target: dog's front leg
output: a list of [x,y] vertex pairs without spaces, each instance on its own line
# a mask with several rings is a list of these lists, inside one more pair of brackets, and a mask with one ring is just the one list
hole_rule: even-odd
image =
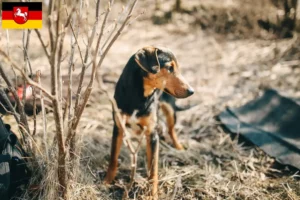
[[159,137],[156,131],[155,131],[146,136],[147,142],[147,162],[149,174],[149,180],[151,184],[152,182],[152,194],[153,200],[157,200],[158,198],[158,169],[159,149]]
[[110,161],[105,179],[104,178],[104,182],[107,184],[110,184],[114,179],[116,175],[117,171],[118,163],[118,159],[120,152],[120,151],[122,144],[123,137],[123,133],[119,127],[118,128],[116,124],[114,124],[112,141],[111,150],[111,154]]
[[180,150],[184,150],[183,146],[179,143],[175,130],[176,116],[175,112],[171,106],[169,104],[165,103],[161,103],[160,106],[167,120],[168,132],[171,138],[176,149]]

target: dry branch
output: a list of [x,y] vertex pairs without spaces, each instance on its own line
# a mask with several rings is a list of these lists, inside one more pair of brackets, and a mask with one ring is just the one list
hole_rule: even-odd
[[[54,35],[52,27],[52,20],[51,18],[53,17],[52,14],[54,10],[54,8],[55,0],[49,0],[48,14],[48,18],[47,23],[48,21],[48,29],[50,41],[50,51],[53,52],[54,44]],[[49,53],[49,57],[50,59],[50,55]]]
[[[24,71],[26,75],[28,71],[26,66],[28,66],[30,72],[31,78],[32,76],[32,69],[30,61],[28,55],[28,49],[30,40],[30,36],[31,30],[27,30],[27,36],[25,40],[25,30],[23,30],[23,53],[25,66],[24,67]],[[27,90],[27,86],[25,78],[23,78],[23,86],[20,87],[23,87],[23,93],[22,98],[23,96],[22,103],[22,109],[25,114],[25,112],[24,111],[26,103]],[[28,129],[28,133],[30,133],[29,130],[29,126]],[[15,86],[18,87],[18,85]],[[33,112],[35,112],[34,110]]]
[[[56,29],[54,41],[52,41],[52,49],[50,57],[51,59],[51,93],[53,97],[52,101],[53,111],[56,129],[56,136],[58,148],[58,178],[60,186],[59,189],[59,194],[63,199],[67,199],[68,193],[67,167],[66,166],[66,150],[64,141],[63,130],[62,107],[61,101],[60,94],[61,85],[59,85],[61,80],[60,67],[61,58],[62,54],[63,44],[65,33],[65,29],[63,28],[61,37],[59,39],[60,31],[59,33],[60,21],[60,16],[61,2],[57,1],[57,5],[58,9],[57,14]],[[50,36],[54,37],[51,27],[52,27],[52,23],[50,20],[49,30]],[[56,53],[58,47],[58,56]],[[53,6],[53,2],[51,0],[52,4]],[[52,14],[52,12],[49,13]]]
[[[108,8],[105,13],[102,25],[100,28],[100,34],[96,35],[100,19],[100,0],[96,1],[96,18],[91,33],[88,37],[84,56],[79,43],[79,30],[82,17],[81,9],[83,5],[82,1],[77,1],[71,10],[62,7],[62,2],[57,0],[50,0],[49,3],[47,20],[48,26],[49,48],[47,45],[47,40],[43,38],[39,30],[35,30],[37,37],[50,64],[51,93],[41,86],[41,75],[39,70],[36,75],[37,82],[33,81],[28,75],[27,70],[32,74],[31,64],[28,56],[28,52],[30,37],[30,31],[23,31],[23,38],[24,67],[21,67],[12,60],[9,55],[0,48],[0,56],[15,69],[21,74],[24,79],[24,85],[28,84],[34,87],[34,99],[36,99],[36,93],[39,89],[43,120],[43,143],[48,162],[51,158],[48,151],[47,140],[47,125],[44,95],[50,99],[55,123],[55,128],[56,136],[54,141],[57,143],[58,152],[57,159],[58,169],[57,169],[59,188],[58,186],[59,198],[68,199],[68,185],[72,176],[69,174],[75,166],[71,164],[69,169],[69,163],[72,163],[76,148],[75,143],[76,132],[83,112],[91,94],[97,71],[101,66],[103,61],[111,47],[118,38],[128,23],[134,8],[138,0],[134,0],[133,3],[128,3],[129,12],[118,30],[116,24],[111,34],[103,44],[103,40],[109,16],[114,0],[109,0]],[[62,91],[63,87],[62,80],[62,73],[61,69],[62,65],[64,49],[64,43],[68,27],[71,31],[71,52],[68,64],[68,77],[69,81],[68,86],[67,101],[64,102]],[[78,52],[82,64],[79,83],[76,93],[76,99],[74,104],[72,101],[72,77],[74,65],[75,52]],[[124,142],[128,147],[132,155],[132,180],[127,187],[127,191],[129,191],[133,183],[136,168],[137,152],[140,146],[140,143],[137,149],[134,149],[128,137]],[[92,66],[92,72],[91,76],[88,80],[88,86],[83,90],[83,84],[89,61]],[[16,91],[13,91],[12,84],[6,81],[17,101]],[[24,108],[20,99],[17,105],[20,111]],[[63,21],[62,13],[63,9],[66,13],[67,19]],[[75,14],[79,2],[81,3],[79,13]],[[22,112],[20,112],[21,123],[23,123]],[[3,77],[4,72],[1,73],[2,66],[0,64],[0,73]],[[36,119],[33,132],[36,133]],[[34,113],[36,110],[36,102],[34,102]],[[16,120],[20,117],[15,113]],[[25,124],[24,128],[28,128],[28,124]],[[26,90],[23,96],[26,97]],[[74,24],[76,19],[77,26]],[[33,116],[36,118],[36,112]],[[63,114],[63,106],[65,109]],[[63,125],[67,122],[67,126]],[[26,104],[24,99],[23,104]]]
[[11,64],[14,69],[18,69],[16,70],[21,73],[22,77],[25,78],[28,84],[33,86],[36,87],[44,92],[47,96],[48,97],[51,99],[53,99],[53,97],[45,88],[41,87],[34,81],[26,75],[24,71],[20,68],[19,68],[17,64],[11,60],[9,56],[0,48],[0,53],[6,60],[6,62]]
[[[49,160],[48,148],[47,137],[47,122],[45,106],[44,101],[44,96],[41,90],[40,91],[40,100],[42,113],[43,129],[43,142],[45,150],[47,160]],[[41,88],[42,87],[41,82],[41,72],[39,71],[37,71],[36,75],[38,84],[39,84]]]
[[[106,89],[102,88],[101,87],[101,91],[105,93],[109,100],[112,106],[114,119],[116,120],[116,123],[123,133],[123,142],[129,151],[130,152],[131,166],[130,180],[129,182],[124,189],[125,189],[124,196],[123,194],[123,199],[129,198],[128,197],[129,192],[133,185],[135,179],[137,163],[137,157],[142,141],[143,141],[146,130],[144,126],[141,135],[141,137],[136,148],[133,147],[130,137],[130,134],[125,125],[126,121],[126,119],[122,117],[122,115],[119,110],[116,103],[115,99],[109,95]],[[131,117],[135,118],[135,114]]]
[[37,118],[36,120],[37,112],[36,113],[37,109],[37,105],[36,100],[37,102],[36,88],[33,87],[32,89],[33,105],[33,116],[34,126],[32,134],[32,136],[35,136],[36,135],[37,125],[37,120],[36,122]]
[[[95,56],[94,59],[92,73],[91,78],[87,88],[86,89],[83,97],[83,101],[79,108],[78,112],[76,114],[77,117],[80,118],[86,105],[92,90],[93,85],[95,77],[97,70],[101,65],[106,55],[111,47],[118,38],[122,32],[129,19],[130,19],[132,15],[131,15],[138,0],[135,0],[132,5],[130,10],[126,18],[117,32],[112,39],[109,44],[105,49],[97,65],[96,64],[96,58],[97,54],[93,55]],[[78,126],[79,120],[76,120],[75,124],[74,122],[74,128],[76,128]]]
[[44,41],[43,40],[40,33],[38,29],[35,29],[35,31],[42,46],[45,54],[47,56],[49,63],[50,61],[50,56]]
[[[99,17],[100,4],[100,0],[97,0],[96,13],[96,20],[93,27],[92,32],[88,40],[88,45],[87,45],[84,59],[82,63],[82,67],[80,75],[79,85],[78,86],[76,99],[75,104],[75,108],[78,108],[81,97],[81,93],[82,89],[83,81],[85,74],[86,69],[87,67],[87,63],[90,53],[90,47],[92,46],[95,36],[97,27],[98,27],[100,16]],[[80,44],[76,43],[78,47],[78,45]],[[97,52],[97,47],[96,50]]]
[[103,53],[103,55],[101,55],[101,57],[97,65],[97,67],[98,69],[101,65],[106,55],[114,43],[118,38],[121,34],[123,30],[127,24],[127,23],[132,16],[132,13],[134,9],[136,4],[137,4],[138,0],[135,0],[132,5],[126,17],[126,18],[119,29],[118,30],[116,34],[115,34],[113,38],[109,43],[107,47],[105,49]]
[[[23,105],[20,99],[19,98],[14,86],[13,85],[7,76],[8,75],[4,72],[2,64],[0,62],[0,73],[2,77],[6,83],[8,87],[8,88],[12,94],[16,103],[18,111],[20,115],[20,125],[24,126],[27,132],[30,133],[29,127],[28,125],[27,118],[25,114]],[[26,139],[24,137],[25,141],[26,143]]]
[[[97,69],[99,69],[106,55],[111,47],[118,38],[121,33],[125,27],[128,21],[131,17],[132,12],[138,0],[135,0],[131,6],[126,18],[109,44],[105,49],[103,54],[102,55],[97,65],[97,55],[99,51],[100,43],[102,35],[100,32],[100,34],[97,41],[97,45],[95,50],[94,53],[92,71],[91,77],[87,87],[85,90],[82,103],[76,106],[75,102],[76,111],[72,126],[72,130],[70,130],[68,136],[66,140],[66,144],[70,144],[69,143],[76,135],[76,130],[83,112],[91,94],[94,82],[95,77],[97,72]],[[101,30],[105,28],[106,20],[104,19]],[[111,8],[110,9],[111,4],[109,4],[108,11],[107,9],[106,17],[109,13]],[[80,89],[79,91],[78,89],[79,93],[77,91],[77,96],[80,96]],[[81,86],[80,82],[78,87],[82,87]],[[112,3],[114,2],[112,1],[109,2]],[[83,68],[85,67],[84,65]],[[82,73],[81,76],[83,75]]]
[[6,108],[2,103],[1,105],[4,109],[7,113],[8,112],[12,113],[17,123],[20,124],[20,119],[19,115],[15,110],[8,97],[4,90],[1,87],[0,90],[0,95],[3,100],[4,100],[7,105],[9,109],[10,110],[6,110]]

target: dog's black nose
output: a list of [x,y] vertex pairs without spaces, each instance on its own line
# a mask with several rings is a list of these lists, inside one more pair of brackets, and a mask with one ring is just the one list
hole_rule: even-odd
[[188,95],[190,96],[194,94],[194,92],[193,88],[189,88],[187,91]]

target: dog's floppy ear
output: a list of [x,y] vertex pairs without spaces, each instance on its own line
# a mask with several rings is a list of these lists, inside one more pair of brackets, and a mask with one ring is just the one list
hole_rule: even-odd
[[159,72],[160,70],[160,66],[157,55],[158,49],[153,47],[145,47],[147,48],[140,49],[135,55],[135,60],[140,67],[145,71],[149,73],[155,74]]

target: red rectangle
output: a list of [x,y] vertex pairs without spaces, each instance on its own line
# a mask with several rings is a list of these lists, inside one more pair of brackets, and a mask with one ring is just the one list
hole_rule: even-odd
[[[29,11],[28,16],[28,20],[42,20],[42,11]],[[13,20],[13,11],[2,11],[2,20]]]
[[2,20],[13,20],[13,11],[2,11]]
[[28,19],[31,20],[42,20],[42,11],[30,11],[29,9],[29,14]]

